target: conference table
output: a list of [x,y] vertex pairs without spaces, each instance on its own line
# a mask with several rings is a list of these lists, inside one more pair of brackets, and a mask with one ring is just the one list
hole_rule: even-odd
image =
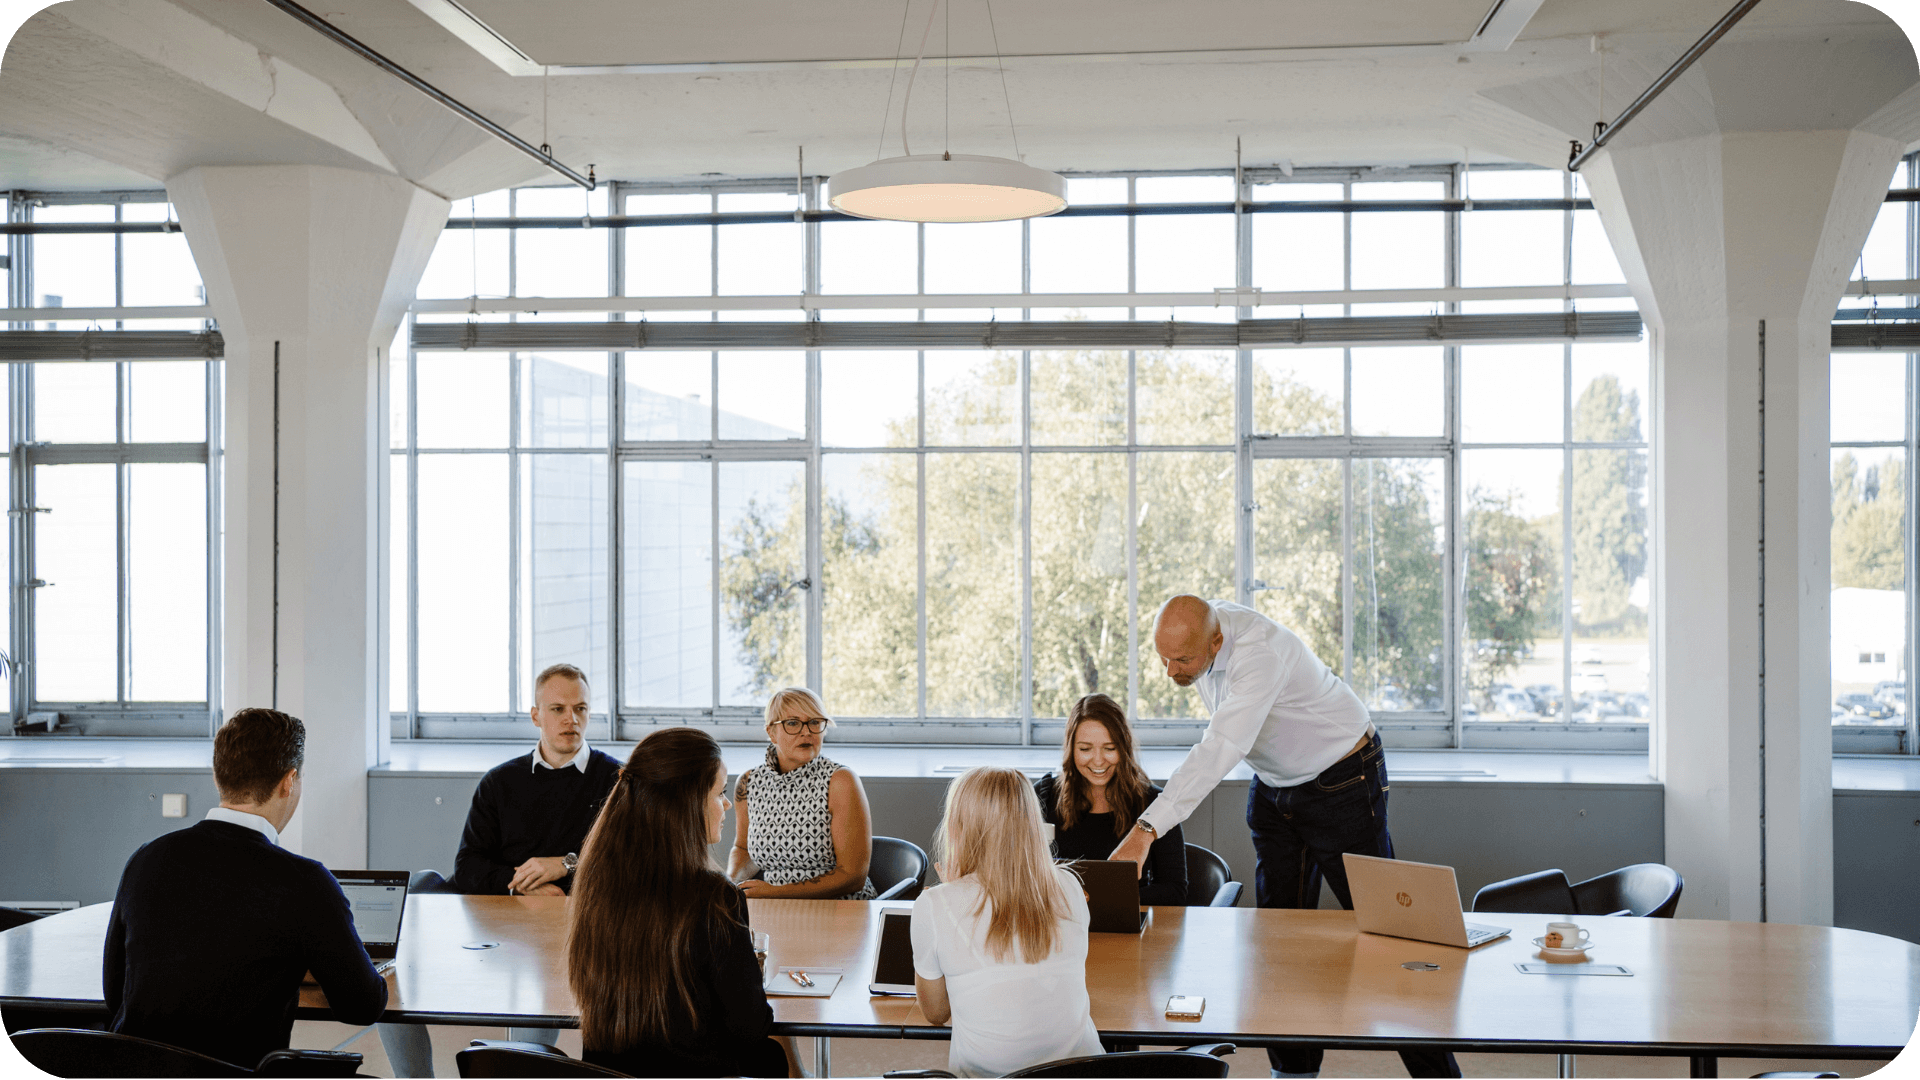
[[[1540,962],[1530,940],[1558,915],[1479,915],[1512,928],[1512,937],[1472,950],[1359,933],[1349,911],[1158,907],[1141,934],[1091,934],[1087,970],[1093,1020],[1114,1041],[1158,1046],[1228,1041],[1244,1047],[1304,1045],[1371,1051],[1420,1047],[1458,1051],[1685,1056],[1694,1076],[1716,1076],[1718,1057],[1890,1059],[1909,1041],[1920,1013],[1920,945],[1856,930],[1787,924],[1627,918],[1586,918],[1594,943],[1591,962],[1531,975],[1515,965]],[[567,986],[563,946],[567,897],[409,896],[398,963],[389,974],[389,1022],[483,1026],[576,1027],[575,1003]],[[768,969],[797,965],[816,975],[839,968],[843,976],[829,998],[771,997],[778,1033],[816,1037],[820,1066],[833,1037],[947,1039],[950,1029],[928,1024],[913,998],[869,996],[882,908],[901,905],[857,901],[751,900],[750,921],[771,938]],[[109,903],[63,913],[0,933],[0,1008],[97,1018],[103,1009],[100,962]],[[1169,995],[1205,996],[1205,1012],[1199,1021],[1171,1021],[1162,1012]],[[323,1020],[330,1015],[320,988],[302,990],[298,1016]],[[1602,965],[1624,966],[1631,975],[1577,974]]]

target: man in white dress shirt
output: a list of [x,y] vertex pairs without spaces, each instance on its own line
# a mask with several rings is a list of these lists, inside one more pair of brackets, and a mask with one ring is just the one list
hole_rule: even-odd
[[[1390,858],[1394,855],[1387,820],[1387,778],[1381,741],[1360,698],[1291,631],[1244,605],[1182,594],[1167,601],[1155,619],[1153,640],[1168,674],[1178,685],[1195,687],[1211,714],[1205,733],[1110,857],[1142,863],[1154,838],[1184,821],[1234,766],[1245,760],[1256,773],[1249,790],[1247,818],[1256,855],[1255,891],[1258,907],[1317,908],[1323,878],[1343,907],[1353,907],[1341,855],[1348,852]],[[1318,1047],[1268,1051],[1274,1076],[1317,1076],[1324,1052]],[[1401,1056],[1411,1076],[1461,1076],[1451,1053],[1404,1050]]]

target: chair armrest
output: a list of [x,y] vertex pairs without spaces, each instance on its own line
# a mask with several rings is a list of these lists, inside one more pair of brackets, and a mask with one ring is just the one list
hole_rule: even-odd
[[882,1074],[883,1080],[937,1080],[937,1078],[952,1078],[956,1075],[939,1069],[921,1069],[917,1070],[902,1070],[892,1071]]
[[1210,907],[1234,907],[1242,891],[1242,883],[1230,881],[1223,884],[1209,903]]
[[255,1075],[265,1077],[354,1077],[364,1060],[360,1053],[312,1049],[282,1049],[269,1052],[256,1064]]
[[913,878],[905,878],[877,895],[874,900],[882,901],[895,899],[918,882]]
[[552,1045],[527,1041],[497,1040],[488,1040],[474,1039],[469,1044],[469,1048],[507,1049],[567,1058],[564,1052]]
[[1181,1048],[1182,1052],[1204,1054],[1215,1057],[1223,1057],[1233,1054],[1237,1048],[1235,1044],[1228,1042],[1193,1045]]

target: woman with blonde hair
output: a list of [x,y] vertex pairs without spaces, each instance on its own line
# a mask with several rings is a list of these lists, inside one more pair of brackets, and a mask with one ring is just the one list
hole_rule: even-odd
[[915,901],[911,923],[916,989],[923,1014],[934,1024],[952,1023],[949,1068],[958,1076],[997,1076],[1046,1061],[1103,1052],[1091,1015],[1086,979],[1089,913],[1080,882],[1072,872],[1052,864],[1037,799],[1029,782],[1016,769],[976,766],[950,784],[936,841],[942,884],[927,890]]
[[657,730],[638,742],[581,849],[572,892],[566,947],[569,985],[579,1007],[585,1060],[634,1076],[787,1076],[789,1063],[782,1047],[769,1036],[773,1016],[763,990],[743,896],[710,861],[709,846],[719,839],[726,809],[726,772],[719,745],[705,732],[685,727]]
[[868,900],[877,895],[868,876],[872,850],[872,832],[865,790],[856,774],[822,754],[825,732],[833,726],[817,696],[806,688],[792,687],[775,692],[767,705],[765,730],[770,743],[764,763],[742,773],[735,788],[736,833],[727,875],[751,898],[839,899]]
[[[1068,712],[1063,742],[1061,775],[1050,774],[1035,784],[1044,819],[1054,826],[1054,853],[1062,860],[1103,860],[1128,833],[1143,810],[1161,793],[1139,763],[1125,710],[1108,695],[1096,693],[1077,699]],[[1188,881],[1185,846],[1181,826],[1175,825],[1153,841],[1138,882],[1141,905],[1181,906],[1188,903]]]

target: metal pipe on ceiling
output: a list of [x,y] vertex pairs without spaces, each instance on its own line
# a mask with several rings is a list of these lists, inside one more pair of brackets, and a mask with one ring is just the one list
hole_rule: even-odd
[[458,115],[564,176],[590,192],[597,187],[592,164],[588,168],[588,174],[583,176],[554,159],[548,148],[536,147],[381,54],[292,0],[265,0],[350,51],[401,80]]
[[1568,171],[1577,173],[1582,164],[1609,141],[1617,131],[1641,112],[1757,4],[1761,0],[1741,0],[1671,66],[1618,115],[1611,124],[1598,123],[1591,143],[1584,146],[1577,140],[1572,140]]

